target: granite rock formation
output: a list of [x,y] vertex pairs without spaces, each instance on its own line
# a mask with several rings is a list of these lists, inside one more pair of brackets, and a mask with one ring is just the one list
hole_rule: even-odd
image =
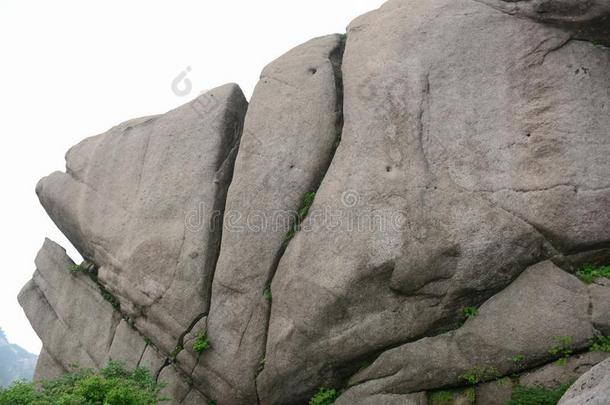
[[[571,381],[607,357],[588,353],[592,341],[610,334],[610,281],[603,279],[587,284],[574,275],[581,266],[610,264],[610,3],[606,0],[393,0],[350,23],[346,34],[316,38],[290,51],[266,67],[248,105],[237,85],[224,85],[167,114],[133,120],[80,143],[68,152],[66,170],[42,179],[36,190],[46,211],[86,260],[76,267],[57,244],[47,240],[37,259],[35,275],[19,299],[44,344],[36,375],[41,378],[63,372],[73,363],[100,368],[109,358],[147,367],[167,384],[166,391],[175,403],[243,405],[305,404],[322,387],[337,389],[337,404],[420,404],[438,390],[472,390],[483,405],[496,401],[494,381],[508,376],[511,384],[559,384]],[[573,366],[565,374],[552,367],[556,359]]]

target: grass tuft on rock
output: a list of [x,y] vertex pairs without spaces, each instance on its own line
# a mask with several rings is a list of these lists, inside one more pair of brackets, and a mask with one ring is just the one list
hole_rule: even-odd
[[193,351],[197,353],[201,353],[211,348],[211,343],[210,345],[209,339],[206,333],[200,333],[196,338],[193,344]]
[[577,277],[587,284],[593,283],[601,278],[605,278],[610,279],[610,266],[597,266],[587,265],[582,268],[576,272]]
[[329,405],[335,402],[339,395],[338,391],[334,389],[324,388],[320,388],[318,392],[309,400],[309,405]]
[[560,386],[554,389],[550,389],[540,386],[525,387],[521,386],[515,387],[510,401],[509,401],[504,405],[556,405],[571,385],[571,383]]

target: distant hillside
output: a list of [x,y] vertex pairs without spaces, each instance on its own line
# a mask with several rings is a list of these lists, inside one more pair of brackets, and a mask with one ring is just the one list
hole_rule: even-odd
[[14,381],[20,379],[31,380],[33,376],[37,360],[37,356],[30,353],[18,346],[9,343],[2,329],[0,327],[0,387],[5,387],[9,385]]

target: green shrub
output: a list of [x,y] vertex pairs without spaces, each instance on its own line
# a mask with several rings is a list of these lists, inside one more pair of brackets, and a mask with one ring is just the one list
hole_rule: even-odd
[[510,359],[513,363],[521,365],[525,360],[525,356],[523,355],[517,355],[510,357]]
[[428,403],[431,405],[453,405],[454,399],[454,393],[450,391],[437,391],[429,394]]
[[263,295],[267,301],[272,301],[272,292],[270,287],[267,287],[264,292]]
[[211,346],[209,340],[206,333],[200,333],[196,338],[194,343],[193,346],[193,351],[197,353],[201,353],[206,350],[208,350]]
[[79,273],[83,273],[87,274],[88,273],[88,269],[84,266],[76,264],[72,265],[67,269],[72,273],[74,274]]
[[460,374],[460,379],[472,385],[475,385],[481,382],[497,378],[499,374],[498,370],[493,367],[476,366],[476,367],[461,375]]
[[98,372],[78,369],[57,379],[39,383],[16,382],[10,387],[0,391],[0,405],[96,405],[100,404],[109,405],[146,405],[157,404],[162,401],[159,395],[160,387],[147,370],[140,368],[130,371],[126,370],[121,363],[110,362],[107,367]]
[[591,342],[590,351],[597,352],[610,352],[610,336],[598,336],[591,340]]
[[504,405],[556,405],[567,390],[572,384],[565,384],[553,389],[548,389],[541,386],[526,387],[520,386],[515,387],[512,394],[511,400]]
[[479,313],[478,307],[470,306],[468,307],[463,308],[462,312],[464,317],[467,319],[473,318],[477,316]]
[[601,266],[599,267],[588,265],[580,269],[576,274],[584,283],[590,284],[594,282],[601,277],[610,279],[610,266]]
[[309,401],[309,405],[329,405],[335,402],[339,395],[339,393],[334,389],[321,388]]
[[572,343],[572,337],[568,336],[557,336],[553,338],[557,344],[548,352],[553,356],[558,357],[557,363],[563,365],[567,364],[567,359],[574,353],[571,347]]

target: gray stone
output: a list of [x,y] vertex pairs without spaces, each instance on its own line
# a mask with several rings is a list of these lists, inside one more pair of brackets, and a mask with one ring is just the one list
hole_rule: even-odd
[[[309,232],[301,232],[291,242],[280,263],[272,285],[273,299],[265,369],[258,378],[262,399],[272,404],[306,398],[327,380],[339,383],[373,353],[449,327],[462,307],[480,302],[512,282],[526,267],[561,252],[578,250],[610,240],[610,193],[607,158],[610,150],[608,100],[610,53],[606,48],[574,39],[574,32],[525,18],[518,18],[472,0],[395,0],[351,23],[343,63],[345,122],[342,141],[310,211]],[[345,224],[354,219],[376,223],[384,219],[387,226],[352,230]],[[343,227],[321,223],[325,211],[342,214]]]
[[578,379],[560,400],[558,405],[580,405],[584,404],[591,405],[607,405],[610,401],[610,360],[606,360],[595,367]]
[[569,357],[564,364],[555,362],[544,366],[532,371],[525,373],[519,377],[519,384],[526,387],[537,386],[542,386],[551,389],[556,388],[561,385],[572,382],[588,371],[593,367],[609,357],[610,353],[598,352],[590,352],[579,355]]
[[141,360],[138,366],[146,369],[151,372],[151,374],[155,376],[159,372],[166,361],[166,357],[163,356],[154,346],[148,345],[145,350]]
[[[588,317],[589,299],[586,287],[581,281],[556,267],[550,262],[544,262],[528,269],[506,289],[481,306],[479,315],[467,321],[464,326],[453,332],[416,341],[385,352],[369,367],[355,375],[350,382],[355,387],[348,389],[347,394],[360,396],[385,392],[406,393],[416,390],[435,389],[453,385],[466,384],[469,375],[477,381],[484,381],[511,374],[529,366],[553,360],[550,351],[555,348],[576,350],[585,348],[596,332]],[[514,361],[515,356],[520,356],[520,360]]]
[[173,365],[169,365],[163,368],[160,373],[158,379],[159,383],[164,385],[159,396],[171,399],[167,405],[176,405],[183,402],[191,390],[190,386],[178,370]]
[[58,361],[51,357],[44,347],[43,347],[38,358],[34,375],[33,380],[38,381],[53,380],[63,375],[68,371]]
[[35,331],[44,343],[45,350],[66,369],[75,364],[85,368],[96,368],[105,366],[116,329],[121,320],[120,314],[102,296],[97,285],[85,274],[73,274],[70,269],[74,264],[67,255],[64,249],[55,243],[47,239],[36,258],[36,271],[32,279],[19,294],[19,301]]
[[136,326],[166,351],[171,351],[180,336],[198,315],[208,310],[211,280],[218,251],[221,231],[219,221],[232,171],[232,165],[247,104],[237,85],[226,85],[210,91],[190,103],[162,115],[132,120],[113,128],[105,134],[89,138],[72,148],[66,156],[66,173],[56,172],[40,181],[36,189],[41,202],[53,220],[84,257],[99,265],[99,280],[120,300],[122,311],[135,320]]
[[333,404],[338,405],[428,405],[426,393],[416,393],[404,395],[384,394],[375,395],[368,397],[356,397],[342,396]]
[[113,360],[121,362],[129,369],[132,369],[138,366],[144,354],[147,345],[145,339],[124,320],[121,320],[116,329],[114,337],[108,354],[109,360]]
[[250,103],[235,169],[235,175],[228,194],[221,252],[213,281],[212,302],[207,324],[207,330],[213,349],[201,356],[194,375],[197,384],[220,403],[251,404],[256,400],[255,376],[263,359],[270,302],[264,296],[282,252],[284,240],[306,193],[315,191],[331,160],[341,117],[340,101],[336,87],[339,80],[335,58],[340,56],[343,40],[338,34],[312,40],[292,50],[265,68]]
[[476,390],[476,395],[477,405],[504,405],[511,399],[513,388],[513,383],[510,377],[477,385]]

